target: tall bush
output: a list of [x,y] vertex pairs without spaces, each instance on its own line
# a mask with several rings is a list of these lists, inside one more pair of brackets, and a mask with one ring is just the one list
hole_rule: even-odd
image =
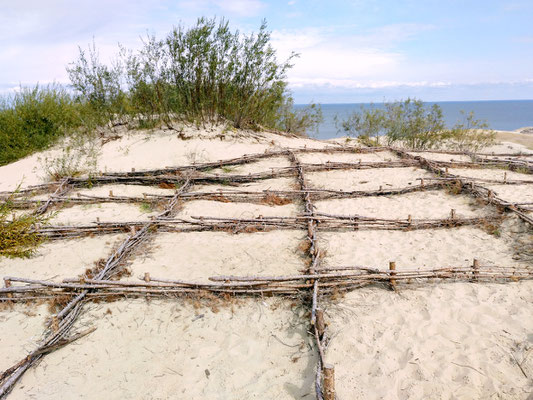
[[109,109],[113,113],[128,113],[144,125],[152,126],[159,122],[170,124],[172,120],[177,120],[201,123],[229,121],[237,128],[279,127],[289,125],[291,129],[317,124],[317,106],[310,107],[308,116],[299,111],[289,115],[287,105],[293,103],[285,81],[287,71],[292,67],[291,60],[297,55],[293,54],[285,61],[279,62],[270,43],[271,36],[264,21],[257,32],[248,35],[230,30],[228,21],[204,18],[200,18],[194,27],[186,28],[181,25],[175,27],[161,40],[152,35],[146,37],[140,50],[134,51],[121,47],[119,55],[120,62],[110,68],[101,63],[94,46],[89,48],[88,56],[80,49],[79,59],[70,66],[69,73],[74,87],[82,99],[97,106]]

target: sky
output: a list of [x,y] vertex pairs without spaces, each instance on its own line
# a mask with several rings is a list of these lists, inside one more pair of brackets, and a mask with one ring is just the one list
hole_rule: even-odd
[[286,0],[280,1],[252,0],[0,0],[0,92],[10,92],[21,86],[52,83],[69,84],[65,66],[76,58],[79,46],[85,47],[94,40],[103,60],[110,60],[117,51],[119,42],[129,48],[138,48],[147,32],[162,37],[176,24],[191,25],[201,16],[228,18],[233,28],[248,33],[258,29],[262,20],[266,18],[280,62],[294,51],[300,54],[288,75],[289,86],[297,103],[319,102],[324,103],[380,102],[416,97],[426,101],[494,100],[533,99],[533,1],[457,0]]

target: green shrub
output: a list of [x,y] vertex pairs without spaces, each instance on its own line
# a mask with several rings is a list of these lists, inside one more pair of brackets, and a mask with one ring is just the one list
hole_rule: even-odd
[[305,135],[314,129],[317,129],[319,124],[323,121],[323,116],[320,104],[312,103],[305,107],[296,109],[294,106],[294,102],[291,96],[288,96],[275,115],[276,120],[274,123],[277,129],[282,131],[301,135]]
[[36,247],[43,242],[44,238],[31,229],[38,224],[46,224],[50,217],[40,216],[36,216],[32,214],[26,214],[18,215],[14,214],[13,205],[13,200],[16,193],[12,193],[6,200],[0,202],[0,256],[15,257],[28,257],[32,255]]
[[12,95],[7,96],[0,100],[0,165],[6,164],[29,154],[37,150],[41,150],[46,148],[70,129],[81,124],[79,106],[74,103],[66,91],[58,86],[50,86],[43,88],[37,86],[31,89],[24,88]]
[[365,109],[362,106],[360,112],[355,112],[348,116],[346,120],[340,121],[337,115],[335,118],[335,123],[338,130],[344,132],[349,136],[355,136],[367,144],[375,145],[379,143],[379,137],[386,133],[385,128],[386,114],[384,110],[371,107],[370,109]]
[[494,131],[490,130],[488,125],[485,121],[476,120],[473,111],[467,114],[463,111],[461,111],[463,117],[462,121],[457,122],[454,127],[444,132],[443,137],[448,148],[461,151],[471,151],[475,152],[495,143],[495,139],[496,135]]
[[97,119],[97,124],[102,124],[108,121],[112,121],[116,114],[123,115],[125,102],[124,93],[121,87],[122,66],[118,62],[111,68],[100,62],[99,56],[94,43],[85,51],[79,46],[79,56],[77,60],[66,67],[72,86],[78,94],[77,100],[79,104],[85,104],[90,107],[92,116]]
[[458,122],[451,128],[446,128],[443,118],[442,109],[436,104],[427,107],[421,100],[410,99],[386,104],[384,109],[361,109],[361,111],[352,113],[348,118],[342,121],[336,120],[340,131],[352,136],[360,137],[365,143],[373,145],[379,143],[379,137],[384,137],[388,145],[400,144],[409,148],[420,149],[445,148],[466,151],[476,151],[493,143],[495,134],[487,130],[488,126],[484,121],[476,120],[473,112],[467,115],[463,112],[463,120]]
[[179,25],[162,39],[149,35],[138,52],[121,47],[116,63],[111,68],[100,62],[94,44],[87,53],[80,49],[79,59],[68,68],[70,77],[81,101],[91,104],[98,109],[106,109],[108,115],[127,115],[138,123],[139,127],[151,127],[163,122],[169,127],[174,120],[204,124],[230,121],[235,128],[280,128],[295,132],[302,132],[317,125],[321,119],[321,111],[315,104],[306,109],[295,111],[285,79],[295,53],[284,62],[278,62],[264,21],[257,32],[247,35],[230,30],[228,21],[222,20],[199,18],[195,26],[188,28]]

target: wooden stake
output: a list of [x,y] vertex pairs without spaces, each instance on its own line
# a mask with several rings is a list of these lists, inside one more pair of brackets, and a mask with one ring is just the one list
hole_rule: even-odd
[[111,189],[109,192],[109,197],[113,197],[113,192]]
[[472,267],[473,271],[473,276],[472,280],[473,282],[477,282],[478,281],[479,269],[479,262],[476,258],[475,260],[474,258]]
[[410,215],[409,214],[407,220],[410,225],[412,222],[412,216]]
[[421,178],[421,185],[423,189],[424,186],[424,178]]
[[151,280],[150,274],[149,272],[145,272],[144,277],[144,281],[146,282],[150,282]]
[[449,173],[448,168],[449,167],[445,167],[445,173],[448,174]]
[[396,290],[396,279],[391,278],[396,275],[395,269],[396,271],[396,266],[395,262],[391,262],[389,263],[390,277],[390,284],[391,290]]
[[330,364],[325,364],[323,368],[324,380],[324,385],[323,392],[324,400],[335,400],[335,379],[334,366]]
[[316,323],[317,329],[319,336],[320,339],[322,339],[325,332],[325,327],[324,313],[322,309],[318,308],[316,310]]
[[508,173],[504,172],[504,177],[503,182],[506,183],[507,181],[507,174]]
[[455,219],[456,215],[456,213],[455,209],[451,209],[450,217],[451,219]]
[[131,172],[135,172],[135,168],[131,168]]
[[[4,279],[4,284],[6,288],[12,287],[11,286],[11,280],[7,279]],[[11,293],[7,293],[7,297],[10,298],[14,297],[13,296],[13,294]],[[8,304],[10,304],[10,306],[14,306],[13,305],[12,301],[8,301]]]

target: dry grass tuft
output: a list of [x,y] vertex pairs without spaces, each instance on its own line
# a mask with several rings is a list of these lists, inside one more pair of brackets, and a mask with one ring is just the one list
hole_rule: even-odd
[[162,182],[158,184],[158,187],[164,189],[175,189],[176,187],[174,183],[164,182]]
[[267,205],[274,206],[278,205],[276,206],[286,205],[292,203],[292,200],[286,198],[282,198],[276,195],[268,193],[262,200],[261,203]]
[[447,185],[446,186],[446,190],[448,194],[458,195],[459,194],[462,192],[462,186],[459,180],[454,182]]
[[305,254],[308,254],[310,250],[311,246],[311,244],[309,240],[305,239],[300,242],[297,248],[298,248],[298,250]]

